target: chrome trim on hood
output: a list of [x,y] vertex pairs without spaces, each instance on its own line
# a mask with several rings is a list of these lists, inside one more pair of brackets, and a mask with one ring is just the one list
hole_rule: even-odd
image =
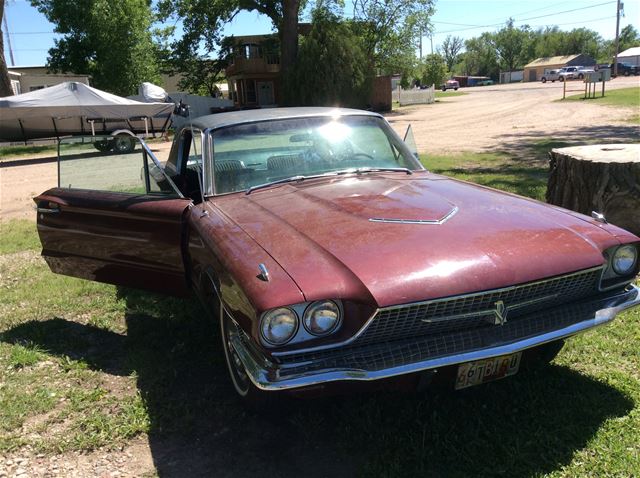
[[407,224],[419,224],[436,225],[440,225],[444,223],[454,216],[460,209],[456,206],[446,215],[438,220],[427,220],[405,219],[379,218],[370,218],[369,221],[372,222],[392,223]]

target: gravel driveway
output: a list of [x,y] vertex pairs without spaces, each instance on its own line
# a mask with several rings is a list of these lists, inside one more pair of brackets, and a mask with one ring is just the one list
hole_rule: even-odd
[[[521,143],[543,138],[551,138],[571,142],[581,142],[597,140],[604,142],[640,140],[640,128],[624,121],[638,113],[638,109],[607,107],[580,101],[556,102],[562,95],[562,83],[523,83],[459,89],[466,95],[444,98],[436,104],[404,107],[386,115],[392,126],[403,136],[408,124],[412,125],[419,151],[429,153],[450,153],[462,151],[478,152],[498,150],[519,153]],[[54,159],[36,158],[30,161],[16,161],[2,164],[0,168],[0,220],[19,218],[35,219],[32,197],[56,184],[57,171]],[[608,89],[636,86],[640,86],[640,77],[620,77],[606,84]],[[152,148],[162,160],[167,155],[170,144],[153,144]],[[581,92],[583,84],[577,81],[568,83],[569,95]]]

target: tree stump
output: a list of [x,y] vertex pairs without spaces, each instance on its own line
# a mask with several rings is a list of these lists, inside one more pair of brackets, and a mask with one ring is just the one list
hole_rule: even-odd
[[550,153],[550,171],[546,196],[546,202],[588,215],[593,211],[603,214],[608,221],[640,236],[640,144],[606,144],[553,149]]

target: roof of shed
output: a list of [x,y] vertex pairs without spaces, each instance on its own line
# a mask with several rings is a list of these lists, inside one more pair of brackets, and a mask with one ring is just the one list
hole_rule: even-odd
[[639,56],[640,56],[640,46],[636,46],[638,47],[633,47],[629,48],[618,54],[618,58],[622,57]]
[[545,57],[539,58],[527,64],[524,68],[548,66],[563,65],[578,57],[578,53],[573,55],[556,56],[550,57]]

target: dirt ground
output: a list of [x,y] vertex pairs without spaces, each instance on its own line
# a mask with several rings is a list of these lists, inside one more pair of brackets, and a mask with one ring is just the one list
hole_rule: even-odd
[[[434,105],[403,107],[385,116],[400,135],[404,135],[407,126],[411,124],[420,152],[436,153],[499,151],[518,152],[523,142],[546,138],[574,142],[600,140],[606,143],[640,138],[640,127],[624,122],[639,111],[629,108],[604,107],[593,103],[578,101],[557,102],[562,96],[562,83],[524,83],[460,89],[465,95],[444,98]],[[55,158],[37,157],[0,163],[0,220],[19,218],[35,219],[32,198],[41,192],[56,185],[57,172]],[[606,84],[608,89],[640,85],[640,77],[620,77]],[[151,146],[161,160],[166,157],[170,144],[156,143]],[[581,82],[569,82],[567,95],[583,92]]]

